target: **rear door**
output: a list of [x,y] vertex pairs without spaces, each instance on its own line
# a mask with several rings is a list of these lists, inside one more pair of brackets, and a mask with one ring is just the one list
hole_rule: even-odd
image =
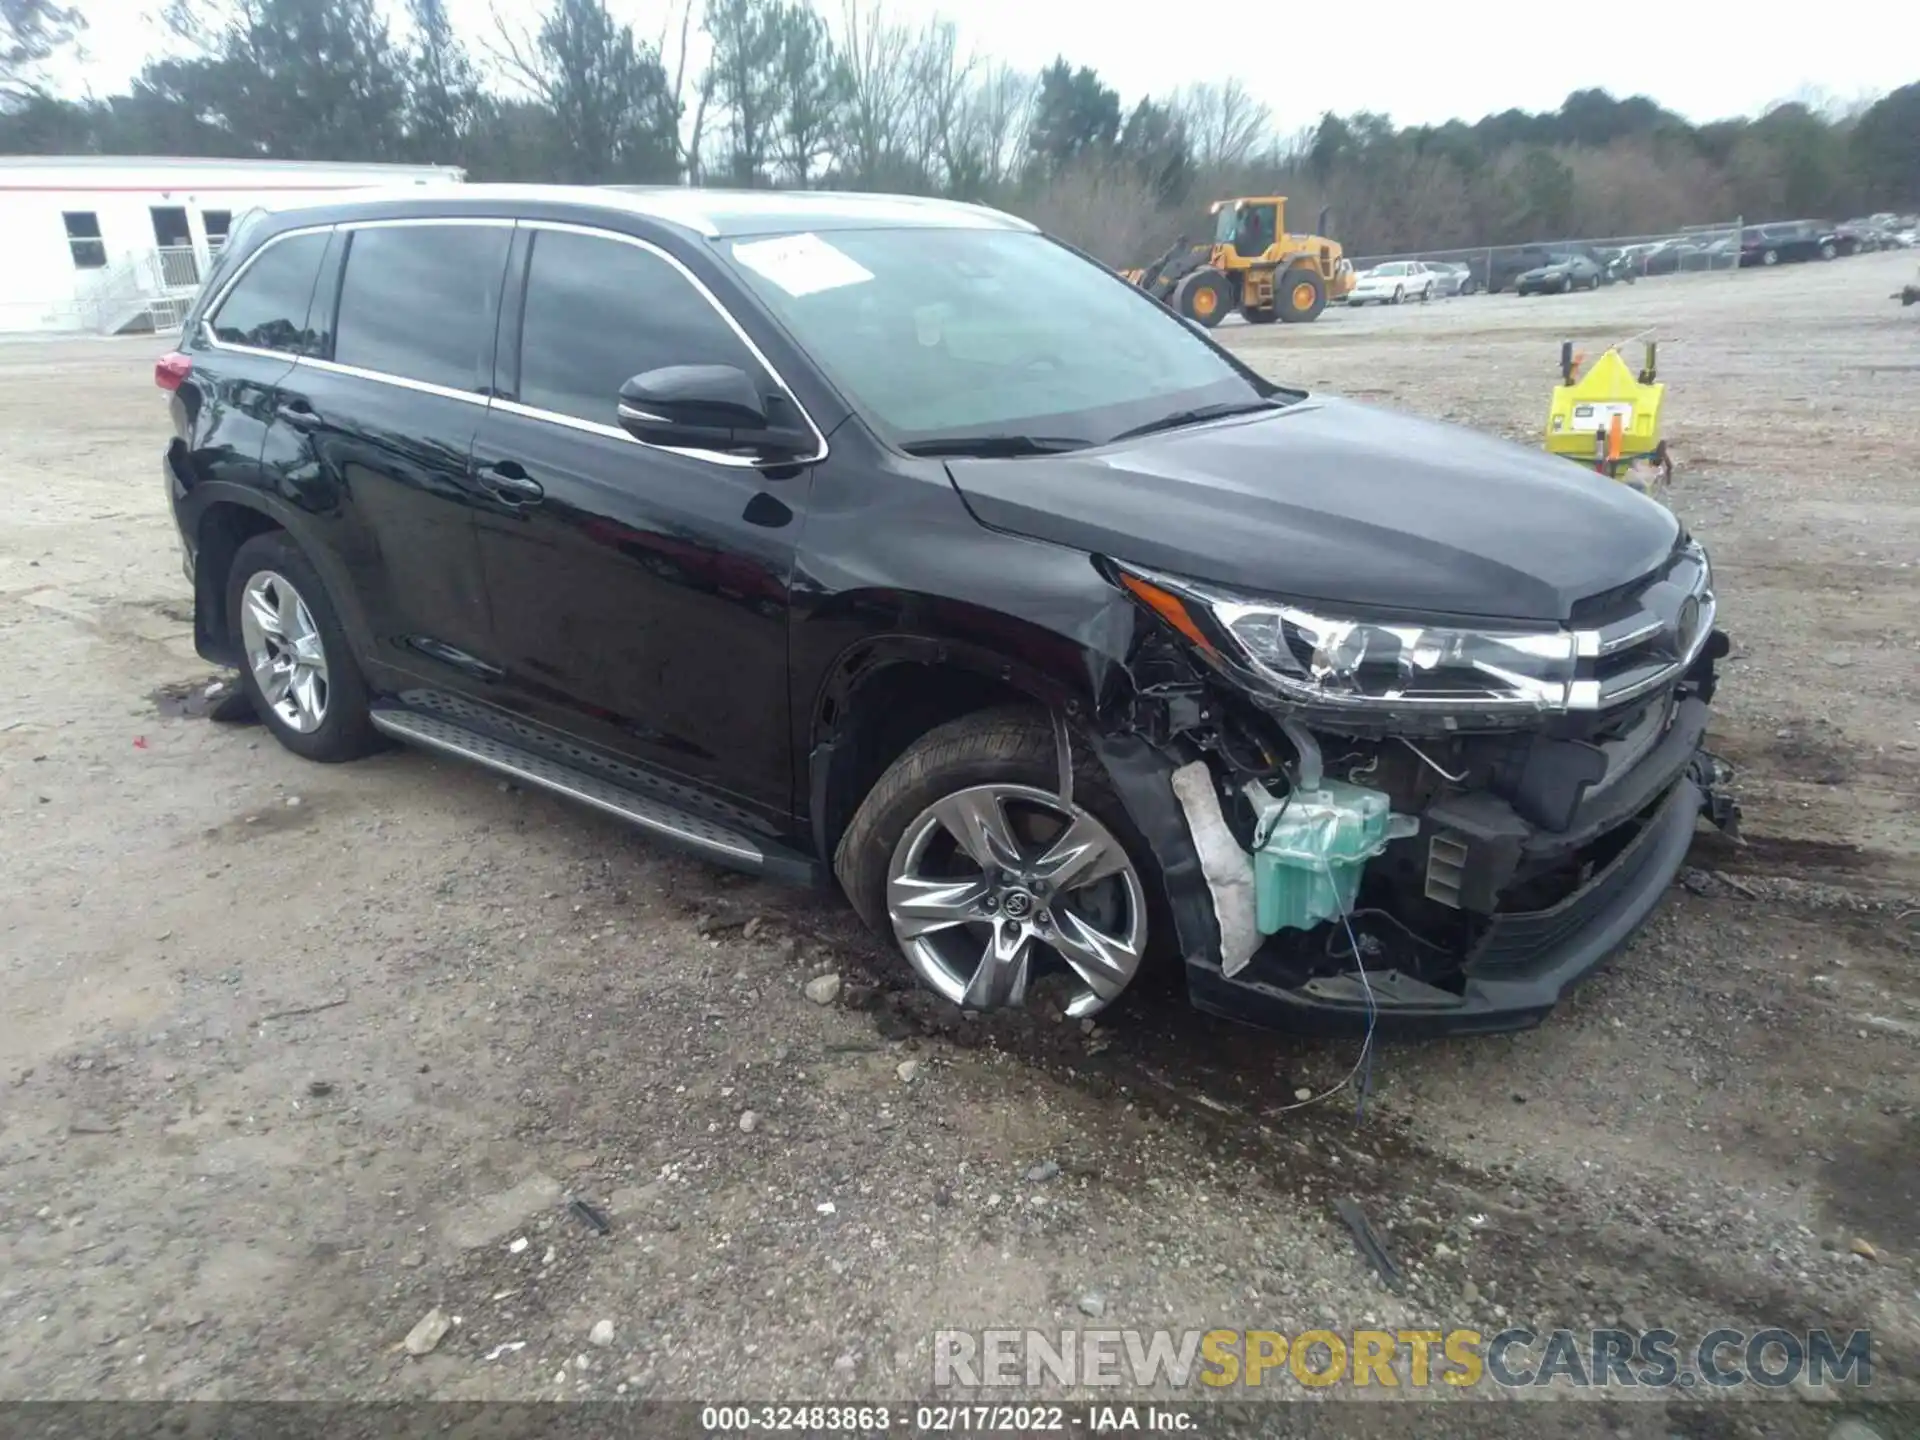
[[500,294],[513,232],[512,220],[436,219],[368,222],[341,226],[337,284],[322,283],[324,317],[311,353],[279,380],[261,461],[267,480],[314,515],[348,577],[362,653],[389,684],[409,676],[466,692],[481,688],[494,673],[486,657],[490,620],[471,517],[484,496],[471,471],[472,444],[489,401]]
[[671,365],[728,363],[760,384],[772,414],[795,403],[717,300],[665,251],[634,238],[580,227],[523,222],[527,255],[508,293],[500,396],[486,415],[475,452],[476,473],[502,489],[477,522],[505,703],[526,717],[779,813],[791,805],[786,646],[790,573],[811,467],[764,471],[738,457],[650,448],[619,428],[616,399],[623,382],[640,372]]
[[185,345],[195,362],[188,383],[176,397],[184,411],[171,458],[187,488],[203,482],[226,480],[246,487],[253,484],[267,429],[273,418],[275,388],[313,341],[307,318],[331,238],[330,227],[288,232],[267,241],[232,277],[217,277],[223,287],[211,297],[204,320],[195,326]]

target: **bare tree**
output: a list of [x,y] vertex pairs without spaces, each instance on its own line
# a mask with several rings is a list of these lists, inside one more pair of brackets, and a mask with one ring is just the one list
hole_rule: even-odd
[[[677,7],[670,5],[663,22],[656,49],[664,66],[671,55],[669,92],[676,113],[686,116],[687,88],[694,36],[695,0],[678,0]],[[682,170],[689,185],[698,185],[702,179],[701,148],[706,119],[716,81],[710,65],[693,79],[695,99],[691,126],[684,132],[675,132]],[[673,34],[676,18],[678,22],[677,42]]]
[[1173,103],[1174,113],[1182,120],[1193,149],[1194,161],[1202,170],[1216,170],[1241,165],[1272,135],[1271,108],[1253,96],[1237,78],[1218,83],[1203,82],[1190,85],[1178,92]]
[[1037,89],[1037,78],[1000,62],[973,73],[959,101],[951,130],[949,158],[950,180],[957,194],[973,198],[1007,187],[1017,179],[1026,148],[1026,138]]
[[1138,264],[1165,247],[1179,230],[1179,213],[1160,207],[1152,184],[1123,156],[1091,151],[1075,159],[1056,172],[1045,189],[1018,207],[1022,216],[1110,264]]
[[910,105],[906,135],[908,160],[914,172],[933,188],[949,186],[955,169],[955,131],[977,58],[970,52],[962,53],[955,24],[936,17],[910,41],[907,68],[910,79]]
[[841,33],[835,40],[846,70],[847,108],[839,163],[851,182],[874,185],[900,166],[912,76],[907,65],[912,37],[905,27],[886,21],[880,0],[842,0]]

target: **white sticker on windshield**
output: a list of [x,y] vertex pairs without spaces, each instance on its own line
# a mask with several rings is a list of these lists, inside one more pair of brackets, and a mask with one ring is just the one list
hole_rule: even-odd
[[872,273],[815,234],[805,233],[733,245],[733,255],[739,262],[760,273],[789,294],[798,297],[873,280]]

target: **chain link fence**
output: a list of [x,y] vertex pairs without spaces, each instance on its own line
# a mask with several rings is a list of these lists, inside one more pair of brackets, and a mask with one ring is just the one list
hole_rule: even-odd
[[1693,226],[1656,234],[1543,240],[1514,245],[1425,250],[1352,257],[1356,271],[1391,262],[1418,261],[1467,267],[1456,294],[1511,291],[1518,276],[1568,255],[1582,255],[1601,267],[1607,280],[1714,271],[1733,271],[1740,266],[1741,217],[1722,223]]

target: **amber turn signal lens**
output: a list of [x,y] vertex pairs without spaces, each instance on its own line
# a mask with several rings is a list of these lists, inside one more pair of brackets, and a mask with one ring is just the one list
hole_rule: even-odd
[[1122,586],[1158,614],[1186,638],[1209,654],[1217,653],[1215,647],[1195,623],[1182,600],[1172,593],[1129,573],[1121,572],[1118,577]]

